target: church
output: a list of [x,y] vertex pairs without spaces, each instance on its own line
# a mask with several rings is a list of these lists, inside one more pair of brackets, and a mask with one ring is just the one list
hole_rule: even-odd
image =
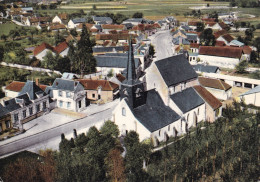
[[[120,94],[120,102],[113,112],[113,119],[119,128],[120,134],[124,135],[131,130],[137,132],[141,141],[148,139],[151,139],[154,145],[158,145],[159,142],[163,141],[167,141],[169,137],[182,135],[188,131],[191,126],[196,126],[198,122],[205,120],[205,102],[196,92],[192,87],[171,94],[171,100],[172,104],[165,104],[161,94],[157,91],[161,90],[154,87],[147,90],[147,83],[138,79],[136,74],[134,60],[133,49],[132,44],[130,44],[128,54],[128,60],[126,78],[121,85]],[[194,115],[195,112],[196,119],[189,119],[189,115]],[[191,98],[186,98],[181,95],[190,95]],[[194,101],[193,97],[195,97],[195,101]]]

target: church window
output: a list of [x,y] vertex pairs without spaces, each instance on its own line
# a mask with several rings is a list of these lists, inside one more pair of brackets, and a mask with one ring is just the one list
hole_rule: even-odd
[[125,116],[126,116],[126,111],[124,107],[122,109],[122,115]]

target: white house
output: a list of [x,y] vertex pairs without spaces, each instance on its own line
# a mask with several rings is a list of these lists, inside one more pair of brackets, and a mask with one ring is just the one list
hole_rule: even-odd
[[68,15],[65,13],[61,13],[63,14],[59,14],[55,16],[52,20],[52,23],[55,23],[64,24],[64,20],[65,22],[68,18]]
[[68,28],[71,29],[75,28],[81,23],[86,23],[86,19],[84,18],[75,18],[77,19],[73,19],[68,22]]
[[45,92],[51,95],[49,96],[54,99],[57,103],[57,107],[70,110],[77,112],[84,110],[86,107],[86,94],[84,88],[80,83],[79,81],[70,80],[66,79],[56,78],[52,86],[51,87],[47,87]]
[[231,98],[232,94],[232,87],[228,84],[221,80],[210,78],[203,77],[199,77],[198,79],[201,86],[202,85],[204,87],[212,94],[217,98],[221,100],[226,100],[230,98]]
[[248,105],[251,104],[255,106],[256,106],[260,107],[260,86],[258,86],[244,93],[239,96],[241,101],[245,101],[243,102]]
[[244,52],[242,48],[236,47],[227,46],[223,47],[218,47],[204,46],[200,46],[199,50],[199,54],[198,56],[200,60],[201,61],[207,64],[215,66],[227,68],[234,69],[237,64],[239,64],[240,61],[245,60],[247,59],[244,54]]

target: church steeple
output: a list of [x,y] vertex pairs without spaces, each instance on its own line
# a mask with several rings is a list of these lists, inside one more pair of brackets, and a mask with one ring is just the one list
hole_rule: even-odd
[[142,81],[141,83],[137,77],[135,66],[135,63],[133,51],[132,40],[130,36],[129,45],[128,57],[126,78],[123,82],[121,86],[120,93],[120,98],[122,99],[126,99],[126,100],[131,108],[133,108],[137,107],[143,103],[143,97],[144,87]]
[[127,66],[127,72],[126,79],[128,83],[128,84],[133,85],[135,80],[137,79],[135,67],[135,63],[132,44],[132,39],[130,36],[129,43],[128,59]]

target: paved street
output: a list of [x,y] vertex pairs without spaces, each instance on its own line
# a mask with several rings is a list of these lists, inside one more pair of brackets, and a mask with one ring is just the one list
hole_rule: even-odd
[[[22,134],[7,140],[0,142],[0,156],[2,157],[6,155],[10,154],[24,150],[29,150],[35,152],[41,149],[51,148],[55,150],[59,148],[58,147],[60,141],[60,137],[61,133],[65,134],[66,138],[70,139],[73,135],[73,129],[77,130],[78,134],[87,131],[89,127],[94,126],[94,125],[99,128],[104,122],[112,117],[112,112],[120,100],[118,98],[117,100],[102,106],[92,105],[89,109],[84,111],[87,116],[81,119],[71,120],[69,117],[66,123],[41,131],[39,129],[35,130],[38,132],[34,133],[30,132],[31,135]],[[50,120],[54,121],[62,120],[57,118],[50,118]],[[41,117],[39,119],[43,120]],[[35,122],[34,120],[30,122]],[[47,116],[49,115],[44,115]]]
[[172,37],[170,33],[170,30],[166,30],[164,31],[160,31],[153,35],[149,37],[151,39],[152,45],[156,46],[155,47],[155,51],[156,53],[155,55],[157,60],[163,59],[168,57],[173,56],[174,53],[172,41]]

